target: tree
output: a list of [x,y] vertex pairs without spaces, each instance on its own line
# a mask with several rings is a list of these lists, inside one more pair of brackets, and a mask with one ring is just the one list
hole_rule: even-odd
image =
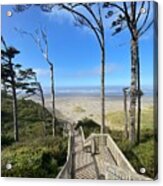
[[[36,28],[35,33],[28,32],[20,29],[15,28],[15,30],[19,32],[20,34],[24,34],[30,36],[40,50],[40,51],[43,56],[45,60],[48,64],[50,69],[50,71],[51,93],[52,111],[52,133],[54,137],[56,134],[56,122],[55,105],[55,94],[54,77],[54,66],[52,61],[50,60],[49,55],[49,50],[48,39],[46,31],[42,29],[37,29]],[[42,104],[45,104],[42,102],[44,102],[42,93],[41,94]],[[41,87],[39,87],[39,90],[42,92]],[[26,5],[21,5],[24,6]],[[44,105],[43,107],[45,107]]]
[[[105,52],[105,33],[103,15],[102,8],[102,4],[100,3],[67,3],[63,4],[43,4],[35,5],[40,7],[42,11],[48,12],[51,13],[55,7],[59,9],[59,11],[64,10],[65,10],[71,13],[74,18],[76,27],[77,26],[81,26],[80,27],[84,26],[90,29],[94,34],[98,42],[100,48],[101,54],[101,133],[104,133],[105,129]],[[16,12],[21,12],[31,7],[31,5],[17,5],[13,7]],[[78,8],[80,8],[87,12],[85,15],[83,12]],[[32,37],[34,36],[30,34]]]
[[[102,10],[102,4],[100,3],[71,3],[67,4],[60,4],[61,8],[70,12],[74,17],[76,22],[75,22],[77,26],[84,26],[90,29],[95,35],[99,45],[101,53],[101,133],[104,133],[105,131],[105,57],[106,53],[105,46],[105,33],[103,17]],[[81,11],[80,11],[76,8],[80,7],[84,9],[88,14],[88,16]]]
[[[7,47],[3,38],[2,36],[1,39],[1,40],[5,48],[5,50],[1,50],[2,58],[3,59],[7,58],[8,62],[7,60],[7,68],[6,70],[9,72],[6,73],[2,73],[5,78],[4,81],[6,80],[10,83],[12,91],[13,101],[13,115],[14,131],[14,137],[15,141],[19,141],[18,126],[17,108],[17,99],[15,85],[15,75],[13,69],[12,58],[14,58],[16,54],[20,53],[19,51],[12,47],[7,48]],[[2,68],[4,70],[6,67],[6,66]],[[10,77],[9,81],[8,78],[8,77]],[[10,73],[10,74],[7,73],[11,72]],[[4,83],[5,85],[5,82]]]
[[45,102],[43,90],[40,82],[38,82],[36,74],[34,75],[34,79],[35,81],[31,84],[35,86],[36,86],[39,93],[40,99],[41,97],[42,111],[42,115],[43,125],[45,136],[46,134],[46,121],[47,123],[46,118],[45,111],[46,107],[45,106]]
[[138,96],[137,129],[137,143],[141,142],[140,141],[140,135],[141,113],[141,97],[142,95],[140,77],[140,69],[139,48],[139,41],[141,36],[150,28],[153,23],[153,18],[151,19],[149,15],[150,15],[151,5],[152,2],[148,1],[148,2],[143,1],[141,2],[137,2],[109,3],[111,2],[104,3],[103,7],[108,9],[108,12],[106,16],[107,17],[114,15],[115,10],[118,10],[118,17],[116,11],[116,17],[111,26],[114,30],[113,35],[120,33],[122,31],[127,27],[129,31],[131,38],[131,74],[130,95],[130,129],[129,138],[132,143],[135,143],[136,139],[135,125],[136,121],[136,99]]
[[[23,69],[20,67],[22,66],[17,64],[15,65],[14,66],[14,70],[18,72],[14,73],[16,74],[15,80],[16,78],[16,84],[17,94],[21,93],[22,95],[22,99],[25,99],[34,95],[38,95],[41,98],[42,110],[41,118],[43,122],[43,126],[45,135],[46,135],[46,125],[45,106],[45,102],[43,90],[40,82],[38,82],[37,77],[36,71],[35,73],[32,69],[33,68]],[[19,71],[18,69],[19,67]]]
[[13,101],[13,117],[14,133],[14,137],[15,141],[19,141],[19,134],[18,117],[18,113],[17,96],[18,92],[17,91],[21,90],[25,92],[25,94],[29,94],[34,93],[35,89],[34,87],[30,87],[30,83],[27,81],[33,78],[32,77],[31,70],[27,69],[28,70],[22,70],[20,64],[14,64],[12,61],[12,60],[15,56],[15,55],[21,53],[16,48],[12,47],[7,47],[7,46],[3,37],[1,37],[1,41],[3,46],[3,49],[1,49],[1,57],[2,61],[1,66],[1,76],[4,87],[6,92],[11,90],[12,97]]
[[[103,16],[102,9],[102,4],[100,3],[70,3],[66,4],[59,4],[59,8],[60,7],[65,10],[66,10],[72,14],[75,20],[75,25],[80,26],[80,27],[84,26],[90,29],[94,34],[98,42],[100,48],[101,54],[101,133],[104,133],[105,131],[105,57],[106,53],[105,44],[105,33]],[[85,14],[77,8],[79,8],[79,7],[88,13],[86,14]]]
[[130,88],[126,87],[124,89],[123,87],[124,101],[124,106],[125,120],[125,125],[124,130],[125,138],[127,139],[129,135],[128,130],[128,112],[127,103],[128,89]]

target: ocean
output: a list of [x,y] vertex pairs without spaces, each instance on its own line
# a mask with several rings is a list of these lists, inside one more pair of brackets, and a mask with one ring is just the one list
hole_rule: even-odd
[[[99,86],[82,86],[78,87],[56,87],[56,96],[64,96],[62,97],[69,96],[67,97],[76,96],[88,96],[93,97],[100,96],[100,94],[101,90]],[[119,86],[106,86],[105,89],[105,93],[106,97],[122,97],[123,95],[123,88],[125,87]],[[145,97],[152,97],[153,95],[153,88],[149,86],[148,86],[141,87]],[[49,92],[48,94],[46,89],[46,95],[48,96]]]

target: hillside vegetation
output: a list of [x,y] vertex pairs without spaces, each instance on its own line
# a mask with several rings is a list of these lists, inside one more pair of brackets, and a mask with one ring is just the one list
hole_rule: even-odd
[[[56,137],[52,137],[50,127],[51,129],[50,123],[47,127],[48,132],[45,137],[43,126],[43,123],[41,117],[41,113],[42,107],[37,103],[31,100],[18,100],[18,114],[19,124],[20,142],[15,143],[13,137],[12,111],[12,101],[10,96],[6,96],[2,95],[2,157],[2,176],[7,177],[38,177],[55,178],[59,171],[61,167],[65,163],[67,152],[67,137],[62,135],[62,131],[58,127],[58,131],[60,131]],[[51,121],[51,113],[46,109],[46,114],[47,120]],[[9,162],[13,167],[9,170],[6,169],[6,166]],[[58,126],[60,124],[58,121]]]

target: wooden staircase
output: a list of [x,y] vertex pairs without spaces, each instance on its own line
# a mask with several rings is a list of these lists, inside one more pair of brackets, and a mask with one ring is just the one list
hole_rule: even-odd
[[141,175],[137,173],[125,157],[121,151],[113,140],[109,134],[90,134],[92,135],[85,140],[84,134],[82,128],[75,130],[71,126],[70,134],[67,161],[65,165],[56,178],[79,179],[95,179],[124,180],[151,180],[151,179]]

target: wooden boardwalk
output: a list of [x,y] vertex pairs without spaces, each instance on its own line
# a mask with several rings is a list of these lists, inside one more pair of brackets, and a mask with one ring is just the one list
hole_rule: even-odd
[[76,179],[97,179],[98,177],[98,175],[96,170],[94,158],[92,157],[91,153],[87,153],[83,151],[83,143],[82,138],[78,131],[76,131],[74,137],[74,152],[73,150],[74,158],[74,163],[73,167],[74,177]]
[[80,135],[79,131],[75,131],[74,138],[74,148],[73,152],[74,156],[74,166],[73,164],[74,179],[104,179],[105,171],[105,162],[106,162],[112,165],[116,165],[116,162],[115,162],[111,153],[111,151],[110,153],[106,147],[104,150],[97,154],[92,154],[84,151],[83,148],[83,140],[81,135]]
[[[69,138],[68,149],[67,161],[58,175],[57,178],[74,179],[98,179],[121,180],[152,180],[137,173],[125,157],[121,151],[113,140],[109,134],[91,134],[90,138],[85,139],[83,136],[83,132],[79,130],[74,130],[73,127],[70,130]],[[103,140],[101,144],[101,139]]]

